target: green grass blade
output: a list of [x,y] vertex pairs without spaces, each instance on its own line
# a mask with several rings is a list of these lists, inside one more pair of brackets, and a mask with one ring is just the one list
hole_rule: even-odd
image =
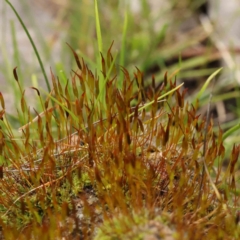
[[99,52],[102,52],[102,42],[101,27],[100,22],[98,9],[98,5],[97,0],[95,0],[95,14],[96,26],[97,40],[98,44],[98,48]]
[[[119,62],[120,66],[124,66],[125,60],[125,56],[126,48],[125,50],[126,46],[125,47],[126,43],[126,37],[128,22],[128,8],[125,12],[124,24],[123,28],[122,37],[122,41],[120,54],[120,58]],[[120,78],[118,82],[118,88],[120,89],[122,86],[122,84],[124,76],[123,72],[120,72]]]
[[197,99],[200,99],[202,95],[208,86],[211,81],[212,80],[213,80],[216,75],[223,69],[221,68],[215,71],[215,72],[211,74],[202,87],[196,96],[193,102],[193,103],[195,107],[197,103]]
[[50,86],[45,70],[41,59],[37,49],[34,42],[25,25],[18,13],[15,9],[13,5],[7,0],[5,0],[7,3],[12,9],[17,17],[23,28],[28,37],[29,41],[30,41],[36,55],[42,71],[47,87],[49,92],[50,92]]
[[[185,83],[183,83],[179,85],[173,89],[172,89],[166,93],[157,98],[158,101],[163,100],[164,100],[165,97],[174,92],[178,89],[182,87],[184,84]],[[148,103],[144,104],[145,105],[141,107],[137,110],[139,111],[141,111],[145,108],[146,108],[154,103],[155,102],[154,100]],[[134,115],[134,112],[130,114],[129,117]]]
[[228,130],[223,134],[223,140],[224,140],[235,132],[240,129],[240,123],[238,124],[237,124]]
[[101,97],[101,100],[104,96],[105,84],[106,86],[107,80],[108,80],[110,76],[114,65],[117,57],[117,54],[116,54],[112,61],[109,69],[108,70],[106,77],[103,82],[103,84],[100,89],[97,99],[97,102]]
[[[98,51],[96,54],[97,69],[99,73],[99,87],[100,89],[104,89],[104,78],[102,74],[100,74],[101,72],[102,67],[101,62],[101,57],[99,53],[102,53],[103,48],[102,44],[102,40],[101,27],[99,15],[98,2],[97,0],[94,1],[95,15],[96,33],[97,37]],[[103,103],[104,102],[104,98],[102,98]],[[103,95],[102,93],[101,95]]]

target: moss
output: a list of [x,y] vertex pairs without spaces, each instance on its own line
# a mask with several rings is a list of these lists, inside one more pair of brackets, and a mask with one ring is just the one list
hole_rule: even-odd
[[[44,110],[35,117],[22,106],[23,114],[31,121],[21,128],[22,135],[20,144],[8,133],[12,131],[7,124],[1,128],[1,153],[9,163],[2,170],[0,205],[2,210],[1,225],[6,239],[13,239],[19,237],[30,239],[37,236],[51,238],[114,239],[148,239],[152,238],[177,239],[195,239],[219,237],[240,236],[235,218],[236,212],[234,208],[238,199],[234,167],[240,151],[239,145],[233,147],[228,170],[223,173],[221,164],[224,154],[223,140],[221,130],[217,140],[214,133],[212,121],[199,117],[194,106],[184,100],[185,90],[181,90],[171,78],[166,75],[162,86],[157,92],[154,88],[154,82],[146,89],[144,85],[143,73],[137,69],[132,78],[126,69],[121,69],[124,76],[122,88],[116,88],[118,72],[109,49],[106,59],[102,57],[102,71],[106,81],[103,89],[99,89],[99,77],[88,68],[84,61],[79,59],[75,52],[74,55],[79,67],[65,86],[52,74],[53,89],[46,99],[41,99]],[[22,103],[28,103],[23,94]],[[219,167],[215,168],[215,161],[219,161]],[[221,186],[225,186],[225,196]]]

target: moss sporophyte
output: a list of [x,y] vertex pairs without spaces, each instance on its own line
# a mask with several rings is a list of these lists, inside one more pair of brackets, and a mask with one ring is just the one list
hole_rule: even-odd
[[[239,236],[239,229],[235,207],[239,197],[234,169],[238,158],[240,147],[234,145],[230,158],[229,167],[224,172],[220,163],[224,157],[223,134],[220,128],[217,137],[213,131],[213,123],[197,113],[197,106],[189,103],[183,98],[186,93],[182,85],[176,85],[174,74],[169,77],[165,74],[164,81],[156,88],[154,76],[151,84],[145,86],[142,72],[138,68],[132,77],[124,67],[118,68],[110,50],[101,61],[101,73],[104,77],[104,88],[99,89],[99,75],[91,71],[83,60],[73,50],[78,69],[74,69],[68,82],[64,85],[51,72],[52,90],[43,98],[45,92],[35,88],[43,110],[31,112],[27,106],[27,101],[22,90],[21,110],[27,122],[19,129],[21,135],[16,139],[9,124],[3,98],[1,97],[2,106],[0,140],[1,167],[0,202],[2,233],[6,239],[34,239],[39,236],[49,239],[94,239],[149,239],[154,236],[170,239],[215,239]],[[118,78],[120,71],[123,76],[122,87],[118,88]],[[14,69],[14,78],[18,81],[17,69]],[[206,167],[206,174],[202,174],[202,167]]]

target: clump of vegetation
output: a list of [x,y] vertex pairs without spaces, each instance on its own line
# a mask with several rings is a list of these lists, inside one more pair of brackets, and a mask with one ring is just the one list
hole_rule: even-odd
[[43,109],[42,113],[30,111],[25,97],[18,80],[17,70],[12,71],[21,91],[21,114],[28,124],[20,128],[21,136],[16,140],[5,114],[4,100],[1,96],[1,156],[3,164],[1,168],[0,203],[2,233],[6,239],[77,239],[147,239],[151,237],[167,239],[230,239],[239,237],[239,213],[236,206],[239,201],[235,172],[235,167],[240,149],[239,145],[233,147],[228,167],[224,169],[222,163],[225,156],[223,144],[223,134],[220,128],[217,136],[213,131],[213,124],[209,117],[197,115],[197,100],[193,105],[184,100],[185,90],[175,84],[176,72],[171,75],[166,74],[162,83],[157,89],[154,77],[150,86],[144,87],[143,74],[138,68],[132,77],[124,67],[118,69],[110,49],[105,57],[101,56],[101,67],[102,75],[92,72],[83,60],[73,51],[78,68],[74,70],[69,81],[64,85],[52,74],[52,91],[44,98],[37,88],[33,88],[36,92]]
[[[0,218],[1,234],[6,239],[157,239],[238,239],[240,234],[239,227],[239,198],[237,164],[240,148],[235,144],[229,154],[229,143],[225,151],[225,139],[239,128],[239,123],[224,133],[220,127],[215,128],[208,109],[208,116],[199,113],[200,107],[208,101],[207,96],[211,89],[207,86],[220,71],[214,68],[201,71],[201,76],[214,72],[206,81],[193,97],[187,99],[187,89],[183,89],[183,84],[177,85],[176,81],[179,65],[183,68],[195,67],[219,57],[219,54],[198,56],[190,63],[185,59],[172,67],[164,66],[169,57],[177,57],[181,49],[205,39],[206,35],[186,33],[184,40],[161,46],[162,61],[159,60],[159,52],[143,59],[138,56],[150,55],[166,37],[166,26],[163,27],[158,38],[154,38],[154,30],[145,36],[155,42],[149,50],[143,37],[138,40],[144,45],[134,44],[134,49],[140,49],[136,56],[127,56],[126,31],[130,24],[135,27],[127,10],[125,14],[121,51],[119,59],[111,53],[112,45],[106,54],[96,54],[96,62],[86,63],[86,58],[80,58],[72,46],[77,45],[70,42],[69,46],[73,53],[76,64],[68,79],[64,74],[57,76],[51,70],[52,85],[51,87],[39,53],[27,29],[11,3],[6,0],[17,16],[29,38],[39,62],[49,92],[45,92],[35,85],[31,88],[37,94],[38,106],[32,111],[29,106],[29,100],[23,89],[20,69],[14,68],[13,73],[15,81],[14,90],[20,103],[17,118],[8,113],[3,96],[0,94],[1,111],[0,116]],[[128,72],[130,61],[124,61],[125,58],[137,58],[142,70],[147,70],[157,63],[162,69],[158,74],[157,80],[148,72],[146,77],[137,67],[133,75]],[[98,50],[103,53],[108,41],[102,40],[97,1],[94,1]],[[17,134],[12,124],[16,118],[22,126]],[[192,77],[200,72],[196,69],[189,73]],[[149,10],[144,7],[146,17],[150,16]],[[171,74],[163,73],[168,68]],[[108,22],[104,29],[109,31]],[[129,37],[127,42],[135,42]],[[57,68],[57,75],[62,72]],[[113,6],[109,5],[111,12]]]

